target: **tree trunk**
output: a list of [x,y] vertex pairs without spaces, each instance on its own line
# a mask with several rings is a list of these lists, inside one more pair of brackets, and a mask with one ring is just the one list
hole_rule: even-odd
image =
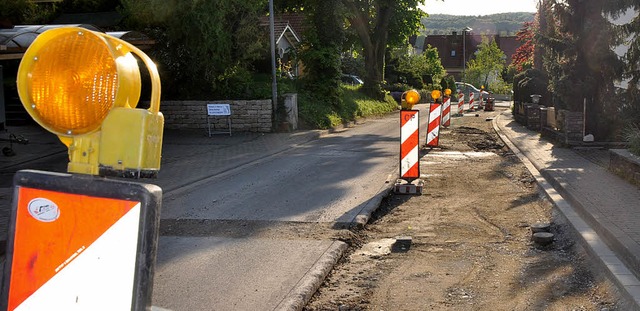
[[384,99],[384,93],[382,89],[382,75],[384,64],[384,58],[388,37],[388,30],[390,21],[394,11],[395,0],[381,0],[375,1],[376,19],[371,22],[368,14],[370,7],[359,7],[360,3],[356,3],[349,0],[343,0],[344,5],[348,8],[352,15],[349,19],[362,43],[365,63],[364,92],[369,96],[378,99]]

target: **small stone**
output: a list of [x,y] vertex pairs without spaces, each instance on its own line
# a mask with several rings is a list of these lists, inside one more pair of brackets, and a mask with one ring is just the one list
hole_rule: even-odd
[[392,247],[391,251],[395,253],[400,252],[406,252],[410,249],[412,241],[412,237],[408,236],[403,236],[401,237],[397,237],[396,240],[392,246]]

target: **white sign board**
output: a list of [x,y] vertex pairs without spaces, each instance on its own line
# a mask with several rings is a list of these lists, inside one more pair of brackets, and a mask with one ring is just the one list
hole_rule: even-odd
[[207,104],[207,111],[209,116],[230,116],[231,114],[230,105],[228,104]]

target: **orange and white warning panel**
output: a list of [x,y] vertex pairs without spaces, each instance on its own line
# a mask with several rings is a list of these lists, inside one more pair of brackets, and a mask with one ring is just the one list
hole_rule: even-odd
[[[147,286],[153,275],[157,238],[158,213],[148,210],[157,210],[160,200],[155,208],[147,206],[149,194],[144,194],[138,199],[108,197],[115,193],[128,193],[119,188],[131,186],[129,193],[138,193],[146,187],[133,187],[131,182],[123,182],[102,180],[92,185],[92,176],[70,179],[68,174],[46,175],[42,178],[30,171],[23,175],[43,181],[44,188],[49,188],[51,184],[64,186],[57,189],[39,189],[36,182],[27,186],[17,185],[11,219],[7,257],[0,307],[7,310],[143,310],[150,306],[151,289]],[[87,194],[79,193],[77,189],[90,189]],[[54,182],[56,178],[62,178],[62,183]],[[77,190],[64,191],[68,186]],[[147,237],[153,237],[154,241],[147,241]],[[107,196],[95,196],[101,192]]]
[[451,98],[445,95],[444,99],[442,117],[442,126],[446,127],[450,127],[451,115]]
[[441,123],[442,105],[438,103],[431,103],[429,109],[429,115],[427,133],[426,145],[430,147],[438,147],[439,143],[439,132]]
[[401,133],[400,156],[400,177],[404,179],[420,178],[419,159],[419,110],[400,110],[401,122]]

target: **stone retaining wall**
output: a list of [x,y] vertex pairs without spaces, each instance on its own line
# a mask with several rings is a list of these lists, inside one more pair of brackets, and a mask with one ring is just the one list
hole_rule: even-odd
[[[165,128],[170,129],[207,129],[207,104],[229,104],[231,109],[231,128],[232,132],[236,131],[243,132],[272,132],[272,107],[271,100],[237,100],[233,101],[163,101],[159,107],[164,116],[165,120]],[[210,122],[218,129],[228,129],[227,118],[223,116],[210,116]]]
[[632,154],[626,149],[610,149],[610,162],[609,169],[613,172],[619,176],[640,187],[640,157]]

